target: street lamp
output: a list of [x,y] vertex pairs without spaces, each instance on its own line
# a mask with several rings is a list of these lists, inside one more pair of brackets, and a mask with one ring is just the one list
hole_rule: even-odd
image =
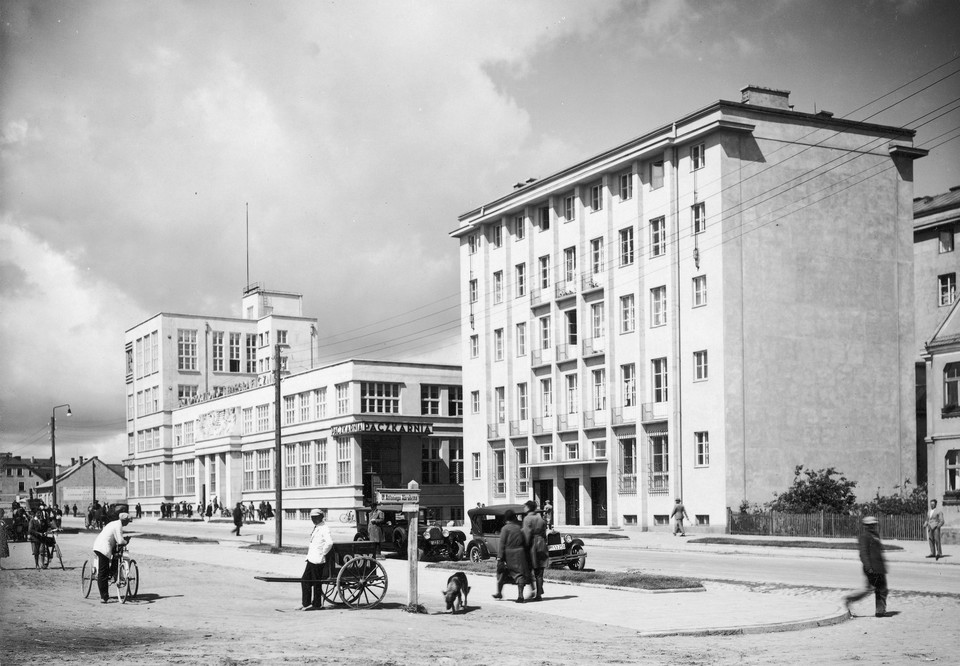
[[55,434],[56,424],[56,418],[55,413],[57,408],[66,407],[67,409],[66,416],[72,416],[72,412],[69,403],[54,406],[52,411],[51,422],[51,440],[52,462],[53,471],[52,478],[52,504],[57,505],[57,477],[56,448],[55,444],[56,438]]

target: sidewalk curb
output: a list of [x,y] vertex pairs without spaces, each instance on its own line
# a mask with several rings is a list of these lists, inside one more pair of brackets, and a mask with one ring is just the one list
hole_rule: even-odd
[[802,630],[833,625],[847,621],[852,618],[846,609],[832,614],[812,619],[777,623],[754,625],[746,625],[738,627],[725,627],[701,630],[689,630],[638,632],[638,636],[645,638],[670,637],[700,637],[773,633]]
[[[604,589],[634,593],[651,594],[682,593],[692,593],[707,592],[706,588],[702,586],[697,588],[672,588],[656,590],[591,583],[579,583],[570,581],[554,580],[549,580],[549,585],[562,585],[600,589]],[[496,574],[492,574],[487,572],[470,572],[470,576],[476,576],[492,578],[496,578]],[[443,570],[443,567],[437,567],[432,570]]]

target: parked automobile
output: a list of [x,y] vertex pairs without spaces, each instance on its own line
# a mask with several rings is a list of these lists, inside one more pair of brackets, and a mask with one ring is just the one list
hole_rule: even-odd
[[[419,509],[418,520],[418,559],[452,560],[456,561],[462,558],[465,552],[466,535],[461,531],[448,529],[431,517],[429,508],[424,507]],[[383,527],[384,539],[381,543],[381,551],[386,552],[395,552],[404,557],[407,555],[409,524],[399,504],[391,505],[385,504],[378,507],[384,512],[385,520]],[[370,508],[357,509],[357,531],[354,541],[369,541],[368,524]]]
[[[519,504],[505,504],[473,508],[468,511],[471,529],[470,540],[466,545],[468,558],[474,562],[496,556],[499,549],[500,532],[505,522],[504,515],[507,510],[513,510],[521,519],[526,510],[524,506]],[[566,566],[573,570],[583,570],[586,562],[586,553],[583,540],[552,529],[547,531],[547,542],[550,558],[549,567]]]
[[104,512],[104,523],[118,520],[121,513],[130,513],[129,503],[124,502],[117,503],[111,503],[106,506]]

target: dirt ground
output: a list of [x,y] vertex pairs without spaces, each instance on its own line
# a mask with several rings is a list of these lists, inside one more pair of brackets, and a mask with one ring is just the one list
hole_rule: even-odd
[[[249,571],[138,554],[142,581],[140,598],[127,604],[100,605],[95,586],[89,600],[81,597],[79,569],[34,571],[20,544],[0,572],[0,664],[11,665],[44,662],[59,664],[259,664],[263,663],[410,664],[579,664],[586,663],[695,664],[867,664],[956,663],[960,597],[892,594],[888,607],[898,614],[888,618],[861,617],[833,626],[797,631],[734,636],[642,638],[624,629],[532,613],[516,614],[505,604],[491,603],[485,589],[474,590],[468,612],[454,616],[443,614],[440,599],[429,599],[430,614],[408,614],[396,595],[376,609],[352,611],[341,608],[297,613],[298,586],[256,582]],[[836,590],[796,589],[796,594],[836,594]],[[870,612],[866,601],[857,613]]]

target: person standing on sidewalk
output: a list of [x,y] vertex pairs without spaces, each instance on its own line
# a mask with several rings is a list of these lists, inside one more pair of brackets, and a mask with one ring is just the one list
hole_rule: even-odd
[[522,522],[522,530],[529,552],[530,560],[534,582],[534,601],[541,601],[543,593],[543,577],[544,569],[549,561],[549,553],[546,539],[547,523],[537,510],[537,504],[531,500],[525,503],[526,513]]
[[378,502],[372,502],[368,523],[368,537],[370,541],[377,544],[376,556],[380,557],[380,545],[384,540],[384,533],[383,526],[385,522],[385,514],[380,508]]
[[243,508],[241,502],[237,502],[232,512],[232,516],[235,527],[231,532],[235,533],[239,538],[240,534],[240,529],[243,523]]
[[332,547],[333,541],[329,528],[324,521],[325,515],[321,509],[313,509],[310,514],[314,527],[311,533],[308,546],[305,569],[301,578],[302,604],[298,610],[322,610],[323,598],[321,582],[324,571],[324,562]]
[[686,536],[683,523],[684,519],[690,520],[682,503],[680,498],[675,499],[675,506],[671,515],[675,522],[675,525],[673,533],[674,537],[679,532],[681,536]]
[[859,537],[859,554],[864,573],[867,579],[867,585],[865,589],[859,592],[848,595],[843,599],[849,613],[851,604],[875,592],[875,617],[886,617],[886,601],[888,593],[886,578],[886,568],[882,550],[882,543],[879,536],[877,517],[867,516],[862,519],[863,529]]
[[518,591],[517,603],[524,603],[523,587],[530,579],[528,552],[521,527],[514,510],[508,509],[504,513],[504,519],[505,523],[500,532],[499,549],[497,564],[497,585],[496,592],[493,596],[494,599],[502,599],[502,589],[507,582],[512,582],[517,585]]
[[926,556],[928,558],[934,557],[937,561],[942,557],[941,536],[941,529],[945,521],[942,509],[937,506],[938,502],[935,498],[930,501],[930,509],[926,525],[928,542],[930,549],[930,555]]

